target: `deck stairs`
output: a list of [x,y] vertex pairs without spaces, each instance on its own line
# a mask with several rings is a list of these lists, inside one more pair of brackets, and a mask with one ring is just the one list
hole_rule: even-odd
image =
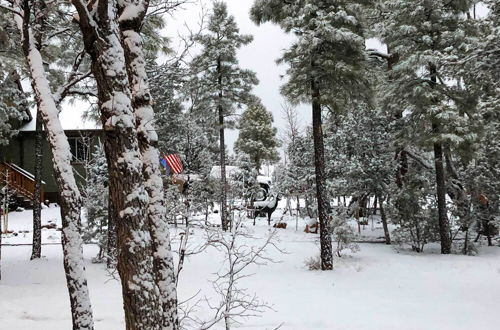
[[[34,198],[35,188],[35,182],[34,175],[20,167],[12,163],[2,162],[4,163],[0,163],[0,189],[3,191],[8,191],[9,195],[14,197],[19,203],[25,206],[30,206]],[[42,182],[41,201],[42,203],[44,200],[44,182]]]

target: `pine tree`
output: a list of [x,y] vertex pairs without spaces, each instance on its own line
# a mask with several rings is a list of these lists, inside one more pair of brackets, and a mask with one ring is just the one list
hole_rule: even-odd
[[295,32],[297,39],[284,54],[281,61],[290,64],[287,73],[290,79],[281,90],[293,103],[306,102],[312,104],[312,119],[315,156],[316,184],[321,242],[321,269],[326,270],[333,269],[331,237],[328,228],[328,220],[329,206],[325,184],[325,166],[322,115],[322,110],[328,107],[336,111],[341,110],[351,97],[360,97],[366,88],[363,76],[365,60],[363,30],[360,15],[363,1],[343,1],[301,0],[286,2],[256,0],[251,13],[256,24],[271,21],[278,23],[286,32]]
[[[42,6],[34,1],[26,0],[22,2],[16,0],[13,4],[13,19],[16,23],[22,36],[22,48],[35,95],[37,105],[42,115],[47,134],[47,139],[52,151],[55,177],[60,192],[61,214],[63,228],[62,233],[63,256],[67,283],[70,299],[73,325],[73,329],[93,329],[93,319],[86,278],[83,258],[82,243],[79,230],[81,203],[80,191],[77,186],[70,160],[71,156],[69,145],[59,120],[58,115],[59,111],[57,107],[63,96],[67,95],[69,88],[77,83],[71,75],[67,83],[56,92],[52,94],[51,86],[45,66],[41,51],[41,30],[35,19],[41,15]],[[61,49],[67,50],[79,44],[75,43]],[[77,76],[76,69],[72,73]],[[67,60],[66,56],[61,57]]]
[[[44,58],[44,64],[51,63],[50,69],[45,71],[46,78],[51,82],[52,90],[56,104],[59,105],[67,97],[77,97],[84,98],[88,95],[93,95],[92,91],[82,87],[88,84],[88,74],[84,72],[86,63],[85,58],[81,53],[81,48],[75,26],[71,25],[66,14],[67,5],[50,3],[48,6],[45,0],[37,0],[30,2],[22,2],[22,7],[33,6],[32,25],[31,29],[34,45]],[[0,69],[8,70],[11,76],[17,77],[13,80],[22,93],[22,87],[20,81],[28,72],[19,69],[20,78],[16,71],[24,65],[24,57],[22,53],[23,44],[21,40],[22,31],[18,34],[15,20],[8,19],[3,12],[0,12],[2,22],[6,22],[0,30],[1,40],[1,62]],[[33,206],[33,245],[31,259],[39,258],[41,254],[41,185],[42,159],[41,142],[43,138],[42,127],[42,118],[39,105],[37,105],[36,125],[35,146],[35,152],[33,156],[35,160],[35,188],[32,202]],[[25,111],[26,105],[19,105],[19,109]],[[11,15],[12,11],[4,13]]]
[[[373,109],[368,105],[361,102],[353,102],[350,111],[340,116],[336,116],[327,122],[327,134],[326,143],[328,164],[327,169],[330,190],[335,194],[331,197],[350,196],[373,196],[378,200],[381,210],[384,211],[384,203],[390,192],[389,186],[393,181],[396,168],[393,143],[394,137],[394,130],[391,117],[381,109]],[[386,214],[382,212],[382,220],[386,242],[390,245],[390,238]]]
[[454,55],[455,50],[461,48],[464,41],[466,13],[468,9],[466,1],[428,1],[424,0],[408,2],[393,0],[386,0],[379,3],[383,18],[378,27],[379,34],[383,42],[387,44],[389,49],[399,57],[399,62],[394,66],[390,76],[392,80],[387,91],[387,105],[391,109],[409,114],[400,120],[405,123],[409,141],[419,142],[420,146],[427,146],[431,144],[434,157],[435,180],[442,254],[451,253],[450,227],[446,205],[446,181],[445,160],[447,144],[456,145],[463,143],[473,135],[463,133],[469,131],[470,116],[461,116],[460,105],[468,98],[463,89],[451,87],[449,81],[459,78],[449,64]]
[[18,81],[19,83],[19,77],[16,72],[12,72],[4,77],[2,65],[0,63],[0,116],[2,120],[0,123],[0,145],[8,144],[10,139],[17,133],[12,124],[16,121],[19,122],[23,119],[25,115],[22,110],[26,109],[27,105],[23,91],[19,89]]
[[184,108],[182,103],[183,95],[179,92],[183,90],[188,70],[180,65],[177,61],[172,62],[167,62],[161,65],[156,64],[156,53],[150,56],[154,57],[148,60],[147,69],[151,91],[154,101],[153,107],[156,115],[156,124],[159,137],[159,146],[161,151],[168,152],[174,152],[182,141],[184,130],[185,119],[183,115]]
[[231,181],[233,182],[231,193],[235,195],[239,198],[248,202],[252,199],[252,197],[259,187],[257,180],[258,172],[254,162],[251,156],[240,151],[237,154],[237,158],[235,164],[237,166],[238,170],[233,176]]
[[78,13],[78,21],[85,50],[91,60],[91,70],[97,84],[99,111],[105,134],[105,149],[109,173],[109,189],[113,216],[117,234],[118,260],[117,266],[121,279],[127,329],[178,329],[176,284],[163,192],[163,185],[159,167],[158,139],[155,128],[151,94],[148,81],[141,29],[146,26],[145,19],[149,1],[109,1],[96,3],[95,10],[89,11],[84,3],[74,0],[73,5]]
[[481,96],[481,100],[479,105],[482,111],[488,111],[491,115],[500,108],[500,83],[498,78],[500,74],[500,29],[498,25],[500,18],[500,4],[495,0],[487,0],[482,2],[488,5],[489,12],[487,18],[480,20],[468,20],[468,23],[473,26],[475,34],[471,36],[463,43],[467,44],[461,49],[462,53],[457,55],[456,65],[462,75],[468,83],[467,87],[472,89]]
[[500,186],[500,170],[498,161],[500,156],[500,115],[500,82],[498,78],[500,61],[500,30],[498,23],[500,16],[500,4],[496,1],[484,1],[488,5],[489,13],[484,19],[470,19],[466,22],[473,26],[475,34],[466,39],[466,45],[456,57],[455,68],[463,78],[468,90],[472,91],[477,98],[477,104],[472,104],[472,109],[476,108],[478,115],[475,119],[477,140],[466,149],[460,150],[455,170],[463,179],[464,189],[467,193],[467,198],[469,209],[466,214],[468,218],[460,224],[465,232],[465,237],[463,249],[464,253],[475,253],[476,249],[472,241],[469,241],[469,230],[475,229],[478,234],[476,242],[480,233],[488,237],[488,244],[492,245],[492,237],[497,234],[500,227],[500,223],[493,221],[500,213],[500,204],[497,192]]
[[278,182],[276,181],[277,187],[280,192],[290,197],[294,196],[296,199],[298,211],[300,214],[300,198],[305,199],[307,215],[312,218],[317,217],[317,208],[311,205],[314,200],[316,195],[315,180],[314,155],[314,149],[312,141],[312,133],[309,128],[306,132],[307,135],[297,135],[289,144],[285,152],[288,160]]
[[113,251],[109,251],[108,237],[109,223],[108,224],[109,216],[108,212],[109,208],[108,203],[109,199],[107,163],[104,152],[104,147],[101,145],[97,145],[96,149],[84,164],[85,170],[85,184],[82,190],[83,201],[84,199],[86,221],[83,230],[83,238],[85,243],[96,243],[99,248],[98,254],[94,260],[97,262],[107,261],[108,266],[112,264],[117,260],[109,260],[115,257]]
[[234,114],[234,110],[252,99],[250,92],[253,86],[258,82],[255,73],[239,68],[236,53],[237,49],[252,42],[252,37],[248,35],[241,35],[233,17],[228,14],[226,3],[217,1],[210,16],[206,33],[195,39],[203,48],[200,54],[193,59],[192,66],[199,75],[191,82],[196,86],[201,86],[198,90],[202,93],[200,97],[210,113],[199,114],[211,119],[219,131],[219,145],[221,176],[221,214],[222,228],[228,230],[227,193],[225,139],[224,130],[230,123],[225,118]]
[[259,172],[264,161],[275,162],[279,160],[279,155],[277,149],[279,142],[276,137],[277,129],[273,127],[273,117],[260,102],[255,102],[244,111],[240,120],[239,129],[239,135],[235,145],[236,152],[242,152],[248,155]]

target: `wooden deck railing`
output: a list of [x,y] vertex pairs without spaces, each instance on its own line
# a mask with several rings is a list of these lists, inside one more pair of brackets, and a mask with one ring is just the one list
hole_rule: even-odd
[[[0,163],[0,184],[4,185],[8,184],[9,189],[13,195],[17,195],[25,199],[34,200],[35,184],[34,176],[30,173],[26,171],[18,166],[14,164],[8,163]],[[41,196],[41,202],[45,201],[44,200],[44,189],[42,183]]]

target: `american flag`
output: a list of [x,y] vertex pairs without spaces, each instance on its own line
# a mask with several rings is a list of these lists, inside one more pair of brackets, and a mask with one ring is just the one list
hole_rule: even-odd
[[162,160],[161,162],[163,166],[167,169],[167,172],[173,172],[174,174],[178,174],[182,173],[183,169],[183,167],[181,159],[178,154],[167,154],[169,155],[164,155]]

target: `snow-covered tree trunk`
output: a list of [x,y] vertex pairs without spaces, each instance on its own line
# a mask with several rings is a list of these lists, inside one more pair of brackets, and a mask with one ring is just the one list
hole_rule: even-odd
[[[105,148],[109,164],[109,189],[117,233],[118,269],[121,278],[126,322],[126,326],[128,330],[157,329],[174,329],[164,316],[163,302],[159,292],[172,288],[171,282],[161,283],[162,290],[157,286],[155,272],[155,237],[151,237],[150,224],[148,220],[148,207],[150,199],[144,185],[147,179],[151,189],[151,180],[156,184],[154,176],[145,178],[143,156],[141,152],[132,97],[122,36],[118,23],[136,15],[141,9],[140,3],[124,9],[122,13],[118,12],[118,1],[103,1],[98,3],[94,11],[90,12],[81,0],[72,0],[74,5],[78,11],[80,24],[86,49],[92,59],[92,70],[98,86],[98,96],[102,121],[106,135]],[[153,176],[155,171],[150,168],[155,152],[146,145],[143,151],[148,152],[145,158],[149,158],[146,168]],[[165,249],[157,251],[156,257],[168,258],[169,251]],[[133,93],[142,93],[141,81],[136,82]],[[162,239],[168,239],[168,231],[160,233],[156,230],[155,234],[162,235]],[[152,206],[158,207],[154,200],[161,196],[154,195]],[[171,292],[165,299],[174,300]],[[160,212],[165,209],[159,208],[154,212]],[[164,227],[154,229],[160,231]]]
[[316,194],[318,206],[318,215],[320,228],[321,266],[321,270],[329,270],[333,269],[333,258],[331,237],[328,224],[328,216],[329,208],[325,186],[325,169],[324,148],[322,122],[322,111],[320,101],[320,91],[314,79],[311,80],[312,103],[312,118],[313,130],[315,165]]
[[383,226],[385,241],[386,244],[390,246],[391,242],[390,234],[388,226],[387,217],[385,210],[384,203],[384,199],[381,195],[377,195],[377,198],[379,202],[380,208],[381,219]]
[[[81,197],[75,179],[71,162],[70,146],[58,118],[58,111],[44,68],[44,63],[41,55],[35,44],[30,20],[32,0],[24,0],[22,6],[23,10],[22,16],[14,14],[17,25],[23,37],[23,49],[27,62],[38,106],[46,129],[48,141],[52,151],[55,176],[60,195],[62,226],[63,259],[70,299],[73,325],[73,329],[93,329],[93,318],[86,278],[82,247],[82,241],[79,230]],[[16,0],[13,10],[20,12],[20,2]]]
[[[165,321],[164,328],[174,329],[178,327],[176,284],[172,252],[171,248],[169,230],[166,217],[166,210],[164,202],[163,183],[159,167],[158,137],[154,125],[154,112],[152,106],[152,99],[145,67],[146,63],[142,47],[142,39],[140,34],[141,24],[147,9],[147,1],[143,1],[141,9],[134,14],[119,20],[122,31],[126,62],[132,93],[132,105],[135,113],[139,146],[142,157],[146,191],[149,197],[147,212],[150,233],[153,240],[153,256],[155,279],[160,291],[160,299],[162,304]],[[126,14],[135,5],[131,2],[126,2],[121,12]]]
[[[449,223],[447,214],[446,199],[446,182],[444,164],[443,145],[441,141],[438,140],[433,143],[435,168],[436,185],[436,189],[438,212],[438,217],[441,246],[441,254],[451,254],[451,239]],[[437,81],[437,69],[434,64],[430,64],[429,70],[432,84],[433,89]],[[440,124],[438,118],[433,118],[432,129],[434,134],[439,135],[440,133]]]
[[[114,210],[111,198],[108,193],[108,220],[107,225],[108,223],[107,230],[107,249],[106,264],[108,269],[112,269],[116,267],[117,259],[117,248],[116,229],[116,225],[115,221],[117,218],[114,213]],[[109,162],[108,167],[109,169]]]
[[42,116],[38,105],[36,122],[35,145],[35,170],[34,172],[35,188],[33,199],[33,242],[31,259],[41,258],[41,205],[42,175],[43,157],[42,142],[43,138],[42,123]]
[[[32,251],[31,260],[36,259],[41,257],[41,203],[42,177],[43,155],[42,145],[43,133],[42,116],[39,105],[37,104],[35,136],[35,159],[34,180],[35,180],[33,201],[33,230]],[[42,34],[45,27],[47,8],[44,0],[34,0],[34,9],[35,23],[37,26],[34,35],[35,40],[39,50],[42,42]]]
[[[447,214],[446,199],[446,182],[443,162],[444,162],[443,156],[442,143],[438,141],[434,143],[434,156],[435,168],[436,186],[436,190],[438,209],[439,233],[440,233],[441,249],[441,254],[447,254],[451,253],[451,239],[449,230],[449,226]],[[433,129],[435,133],[439,132],[439,125],[433,123]]]
[[227,211],[227,197],[226,166],[225,143],[224,120],[224,110],[222,107],[222,97],[223,99],[222,85],[221,60],[220,57],[217,61],[218,85],[219,89],[218,100],[219,98],[219,103],[217,108],[218,112],[219,136],[220,159],[221,191],[220,211],[222,230],[227,231],[228,230]]

